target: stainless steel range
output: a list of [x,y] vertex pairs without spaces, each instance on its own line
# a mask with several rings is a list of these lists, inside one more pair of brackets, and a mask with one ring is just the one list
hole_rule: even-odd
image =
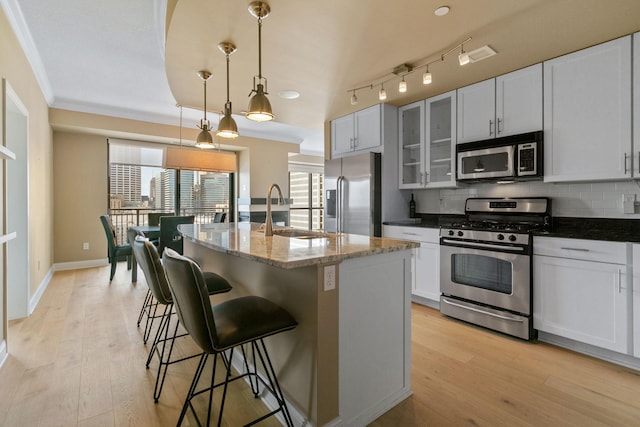
[[551,220],[551,203],[549,198],[468,198],[465,207],[466,220],[442,229],[440,235],[441,312],[446,315],[525,339],[535,338],[532,317],[532,230],[548,230]]

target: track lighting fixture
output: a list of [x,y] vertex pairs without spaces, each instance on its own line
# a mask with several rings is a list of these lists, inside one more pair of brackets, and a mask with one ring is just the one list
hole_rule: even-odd
[[228,57],[236,51],[236,46],[230,42],[223,42],[218,45],[218,48],[226,55],[226,69],[227,73],[226,88],[226,100],[223,117],[220,121],[216,135],[226,138],[234,138],[238,137],[238,132],[237,125],[232,116],[232,107],[229,92],[229,65],[230,61]]
[[206,106],[206,86],[207,80],[211,77],[211,73],[206,70],[202,70],[197,73],[203,81],[204,85],[204,106],[203,110],[204,114],[204,118],[200,120],[200,124],[199,127],[201,131],[197,137],[195,145],[196,147],[204,149],[211,149],[215,147],[212,136],[210,132],[211,128],[209,120],[207,120],[206,115],[207,111]]
[[407,84],[405,80],[404,79],[404,75],[399,83],[398,90],[401,93],[403,93],[407,91]]
[[404,63],[397,66],[390,72],[391,76],[387,75],[367,85],[348,89],[347,92],[351,94],[351,104],[356,106],[357,100],[356,91],[368,88],[373,89],[374,86],[381,86],[378,93],[379,101],[387,100],[387,95],[383,85],[400,76],[401,79],[398,85],[398,92],[405,93],[408,87],[405,77],[418,69],[424,68],[424,72],[422,76],[422,81],[424,85],[432,84],[433,80],[432,74],[429,69],[430,66],[438,62],[444,62],[445,58],[460,48],[460,53],[458,57],[460,65],[463,65],[485,59],[497,53],[487,45],[467,53],[464,49],[464,43],[468,42],[473,38],[469,37],[468,38],[447,50],[439,54],[438,58],[430,61],[425,58],[416,65]]
[[249,95],[256,93],[250,100],[248,110],[246,117],[251,120],[259,122],[274,120],[274,116],[272,110],[271,105],[267,97],[267,79],[262,77],[261,66],[261,36],[262,22],[263,18],[267,17],[270,12],[270,7],[266,2],[260,1],[253,1],[249,6],[249,12],[258,19],[258,75],[253,78],[253,88]]
[[469,63],[470,61],[469,56],[464,50],[464,45],[462,42],[461,47],[461,52],[458,57],[460,66],[463,66]]
[[428,64],[425,71],[425,72],[423,75],[423,84],[426,85],[431,84],[432,82],[432,75],[429,71]]
[[380,89],[379,92],[379,100],[384,101],[382,100],[386,100],[387,96],[386,92],[384,88],[384,85],[382,84]]

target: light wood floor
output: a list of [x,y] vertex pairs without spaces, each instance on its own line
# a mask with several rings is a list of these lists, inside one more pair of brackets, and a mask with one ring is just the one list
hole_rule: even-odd
[[[171,366],[160,402],[154,405],[152,397],[155,365],[148,371],[144,367],[147,349],[141,338],[142,330],[134,325],[146,290],[142,271],[138,285],[130,283],[130,274],[121,262],[113,282],[108,284],[109,267],[57,272],[33,314],[27,319],[9,322],[9,357],[0,370],[0,426],[171,426],[175,424],[195,366],[194,360]],[[640,426],[640,373],[542,343],[528,343],[443,317],[438,311],[415,304],[412,309],[412,396],[371,424],[375,427],[432,426],[606,426]],[[259,402],[244,391],[248,389],[239,383],[225,410],[225,425],[238,426],[262,409]],[[180,342],[179,354],[190,354],[196,348],[187,337]],[[276,425],[273,419],[263,425]]]

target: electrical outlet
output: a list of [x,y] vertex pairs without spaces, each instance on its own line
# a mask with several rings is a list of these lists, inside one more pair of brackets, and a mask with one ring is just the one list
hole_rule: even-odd
[[324,291],[334,290],[336,285],[335,270],[335,265],[329,265],[324,267]]
[[88,242],[84,242],[83,245],[83,250],[89,250],[89,244]]

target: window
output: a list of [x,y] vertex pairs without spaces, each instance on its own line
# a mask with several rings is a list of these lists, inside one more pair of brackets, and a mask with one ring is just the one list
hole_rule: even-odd
[[116,238],[119,243],[126,243],[126,231],[129,226],[147,224],[147,214],[152,211],[172,212],[181,215],[194,215],[197,223],[211,223],[216,213],[225,212],[228,222],[233,216],[228,214],[232,206],[232,186],[234,173],[228,172],[220,172],[168,169],[163,167],[163,157],[165,153],[165,146],[161,144],[114,140],[109,139],[109,210],[117,234]]
[[323,200],[324,188],[323,173],[318,171],[323,168],[313,168],[297,167],[290,165],[289,182],[290,197],[292,201],[290,208],[290,227],[297,228],[315,230],[319,230],[324,228],[324,209]]

